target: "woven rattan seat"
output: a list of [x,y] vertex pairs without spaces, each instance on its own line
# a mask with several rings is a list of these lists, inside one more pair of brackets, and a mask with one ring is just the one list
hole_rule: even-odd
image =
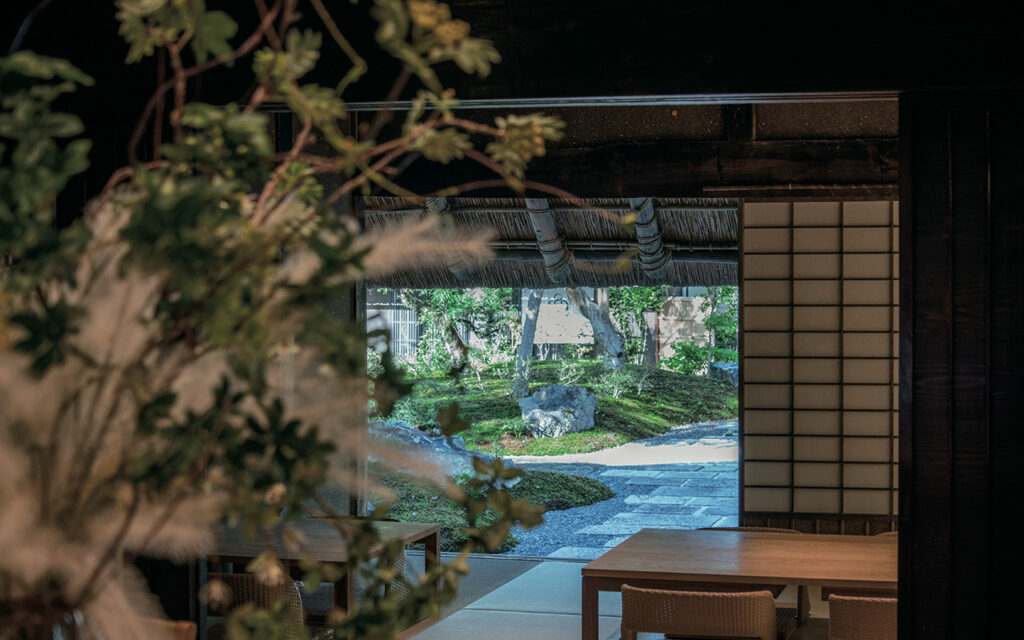
[[[821,600],[828,601],[831,595],[860,597],[867,598],[886,598],[891,597],[892,592],[883,590],[863,589],[836,589],[823,587],[821,591]],[[875,537],[898,537],[898,531],[887,531],[881,533],[875,534]]]
[[638,632],[663,633],[672,638],[737,638],[757,640],[774,640],[787,637],[796,628],[795,611],[775,608],[773,595],[766,590],[738,592],[684,591],[640,588],[622,585],[622,640],[636,640]]
[[[305,588],[302,582],[299,582],[301,601],[306,614],[325,618],[334,604],[334,585],[329,583],[321,584],[317,590],[310,591]],[[400,576],[404,579],[406,575],[407,556],[404,550],[396,557],[394,567],[397,578],[386,586],[384,595],[396,594],[400,600],[407,596],[411,591],[407,583],[397,577]],[[369,586],[364,578],[357,573],[354,577],[355,581],[354,595],[357,601],[362,600],[368,595]],[[371,567],[376,565],[378,559],[374,558],[370,560]]]
[[829,599],[829,640],[897,640],[897,599],[833,595]]
[[[252,603],[262,608],[268,608],[282,596],[288,599],[289,623],[285,630],[284,640],[299,640],[304,637],[302,628],[305,624],[305,613],[302,606],[302,601],[297,583],[289,579],[279,585],[272,586],[261,583],[253,574],[237,574],[211,573],[207,575],[209,581],[217,580],[222,582],[229,588],[230,600],[213,612],[224,613],[243,604]],[[310,637],[317,639],[331,638],[334,634],[328,629],[308,628]],[[211,625],[208,636],[212,640],[216,640],[225,636],[222,625]]]

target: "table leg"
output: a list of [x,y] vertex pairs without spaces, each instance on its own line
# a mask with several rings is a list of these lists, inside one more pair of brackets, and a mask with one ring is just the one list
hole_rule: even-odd
[[[354,584],[354,576],[352,575],[348,564],[341,566],[342,575],[334,584],[333,594],[334,596],[334,605],[345,610],[346,614],[350,614],[353,610],[355,605]],[[351,640],[351,634],[348,639]]]
[[804,585],[798,586],[797,611],[797,621],[799,625],[803,624],[810,618],[810,601],[808,587]]
[[[424,546],[424,566],[426,572],[440,564],[439,532],[435,532],[422,539]],[[440,589],[440,576],[434,582],[435,591]]]
[[581,636],[582,640],[598,640],[598,591],[596,583],[593,579],[583,576],[582,581],[581,623],[582,631]]

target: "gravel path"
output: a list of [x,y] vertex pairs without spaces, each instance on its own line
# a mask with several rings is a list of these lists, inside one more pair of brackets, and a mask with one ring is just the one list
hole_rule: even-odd
[[679,426],[662,435],[595,453],[548,457],[521,456],[512,459],[518,467],[530,470],[554,471],[599,479],[616,493],[614,497],[593,505],[546,513],[544,524],[531,530],[516,529],[512,532],[521,540],[518,546],[506,555],[592,559],[643,527],[691,528],[736,525],[738,505],[737,419]]

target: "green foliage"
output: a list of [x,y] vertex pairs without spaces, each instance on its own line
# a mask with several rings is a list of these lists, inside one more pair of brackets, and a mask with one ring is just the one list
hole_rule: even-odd
[[[586,372],[578,384],[598,396],[594,429],[552,438],[534,438],[526,434],[519,407],[507,394],[508,376],[500,365],[481,370],[481,383],[477,386],[465,386],[441,375],[410,379],[415,384],[412,393],[397,403],[392,417],[425,428],[436,427],[437,410],[458,401],[460,417],[471,425],[461,434],[470,449],[497,455],[555,455],[595,451],[662,434],[674,426],[696,422],[735,417],[737,409],[735,386],[717,380],[683,375],[673,371],[625,364],[618,397],[613,397],[599,380],[607,371],[598,360],[584,360],[577,363]],[[558,383],[566,361],[534,361],[529,391],[534,392],[546,385]]]
[[[707,345],[701,345],[688,341],[682,341],[672,344],[673,354],[659,361],[662,367],[687,375],[699,375],[706,372],[709,359],[708,349]],[[736,351],[711,346],[711,362],[725,361],[736,362],[738,355]]]
[[448,128],[437,130],[430,130],[417,139],[414,148],[423,153],[426,158],[443,164],[447,164],[456,159],[463,159],[465,151],[473,147],[467,134],[455,128]]
[[75,138],[83,132],[81,120],[75,115],[51,111],[54,103],[61,96],[93,83],[91,78],[65,61],[19,51],[8,58],[0,58],[0,257],[11,266],[3,283],[4,287],[15,292],[29,291],[45,280],[57,278],[73,283],[75,263],[89,239],[89,234],[81,223],[59,231],[54,224],[56,196],[66,186],[69,179],[87,168],[90,141]]
[[118,9],[117,18],[120,23],[120,33],[130,45],[126,61],[130,64],[153,55],[156,49],[177,42],[187,42],[197,62],[204,63],[211,57],[221,56],[231,52],[230,40],[237,33],[237,23],[224,11],[207,11],[204,0],[119,0],[115,3]]
[[[329,458],[365,456],[358,438],[344,439],[345,428],[366,426],[365,327],[328,314],[324,302],[350,297],[373,250],[366,235],[334,207],[342,197],[375,186],[410,196],[388,181],[400,159],[416,152],[439,163],[470,156],[474,134],[493,140],[486,148],[513,189],[521,186],[526,163],[560,137],[561,122],[538,114],[497,120],[497,129],[453,117],[454,93],[443,88],[433,65],[448,62],[483,77],[500,56],[435,0],[374,0],[378,43],[423,83],[401,137],[383,143],[350,134],[343,91],[367,69],[318,0],[311,3],[331,37],[352,64],[335,88],[300,83],[320,60],[321,33],[293,28],[295,3],[274,4],[257,31],[234,43],[244,20],[207,6],[206,0],[116,0],[116,17],[130,64],[154,55],[165,79],[142,114],[137,132],[152,137],[151,156],[136,160],[142,142],[133,136],[129,153],[133,164],[116,172],[82,221],[58,230],[55,203],[71,177],[87,168],[89,147],[78,116],[54,111],[57,99],[93,81],[69,63],[24,52],[0,59],[0,354],[4,383],[0,388],[0,452],[16,460],[14,492],[0,486],[0,508],[10,514],[9,495],[37,497],[24,531],[44,530],[69,546],[63,555],[107,560],[145,551],[166,521],[198,537],[226,519],[251,536],[309,512],[329,474]],[[333,612],[334,635],[372,640],[393,637],[396,629],[441,610],[467,569],[463,558],[428,571],[401,603],[382,595],[402,543],[381,542],[369,520],[342,529],[353,566],[361,566],[375,552],[382,561],[366,573],[371,595],[355,610]],[[461,550],[497,548],[507,540],[511,524],[536,525],[543,510],[496,487],[519,474],[498,462],[479,465],[452,500],[464,513]],[[84,611],[95,593],[121,588],[105,567],[57,565],[40,570],[48,579],[27,587],[0,562],[0,612],[16,610],[20,602],[60,603]],[[503,357],[514,349],[512,290],[425,295],[426,316],[469,323],[477,334],[501,345]],[[251,53],[255,88],[243,104],[189,104],[197,75]],[[387,350],[371,363],[369,387],[375,413],[386,416],[411,387]],[[281,637],[287,607],[277,602],[268,610],[242,606],[227,617],[231,639]],[[293,149],[275,150],[265,109],[267,102],[286,104],[300,125]],[[471,426],[453,398],[431,405],[429,417],[448,434]],[[337,577],[336,567],[308,558],[301,565],[310,584]],[[156,524],[143,542],[114,534],[133,530],[139,508]],[[250,568],[271,573],[282,569],[272,544]],[[325,195],[323,175],[341,178],[341,187]],[[334,150],[323,156],[310,151],[313,140],[323,140]],[[10,400],[46,397],[45,408]],[[470,359],[491,360],[499,352],[470,353]],[[109,538],[91,537],[110,528]]]
[[686,340],[673,344],[673,353],[670,357],[661,359],[661,366],[688,375],[696,375],[702,372],[706,375],[710,374],[710,365],[717,361],[735,362],[738,358],[737,348],[738,334],[738,288],[730,286],[710,287],[700,303],[700,310],[707,314],[704,322],[709,337],[703,346]]
[[544,156],[546,152],[546,142],[561,140],[564,123],[555,118],[538,114],[512,115],[496,118],[495,122],[503,135],[487,145],[486,152],[496,162],[503,166],[506,177],[517,180],[524,179],[526,165],[534,158]]
[[524,471],[519,483],[509,489],[509,493],[512,497],[525,500],[533,504],[543,506],[547,511],[568,509],[593,504],[614,497],[614,492],[598,480],[586,477],[545,471]]
[[614,399],[618,399],[630,384],[633,378],[631,370],[623,368],[607,369],[598,379],[596,386],[598,390]]
[[714,343],[727,348],[735,349],[737,345],[738,319],[738,288],[733,286],[709,287],[701,303],[701,310],[708,313],[704,323],[709,332],[714,335]]
[[656,287],[613,287],[609,289],[609,312],[623,335],[625,352],[628,361],[638,364],[642,362],[647,324],[643,313],[657,311],[661,308],[665,286]]
[[558,376],[559,384],[566,385],[575,385],[580,382],[585,378],[587,372],[583,364],[580,360],[567,358],[558,360]]
[[[436,522],[441,525],[441,551],[457,552],[471,541],[462,531],[468,526],[467,512],[463,506],[434,485],[396,474],[385,474],[379,467],[374,470],[381,475],[376,481],[395,493],[394,500],[389,506],[379,496],[371,499],[376,508],[387,509],[386,516],[402,521]],[[559,473],[539,471],[522,471],[519,482],[503,492],[509,500],[518,501],[546,511],[559,510],[588,505],[613,497],[614,493],[598,480]],[[468,498],[478,501],[486,501],[487,493],[484,489],[484,483],[477,482],[475,474],[464,474],[454,479],[458,487],[463,490]],[[519,541],[514,535],[507,533],[499,543],[486,549],[481,545],[474,550],[502,553],[512,550]],[[497,520],[495,511],[485,510],[478,515],[478,523],[488,525]]]
[[56,304],[44,308],[37,313],[25,312],[12,315],[8,321],[11,326],[21,326],[24,330],[25,336],[14,344],[15,350],[28,354],[32,360],[30,369],[34,375],[41,376],[53,365],[63,362],[69,349],[67,344],[68,338],[75,330],[76,321],[82,314],[82,310],[71,306],[59,300]]
[[518,332],[512,330],[518,323],[518,313],[511,288],[491,288],[487,289],[437,289],[427,290],[403,289],[401,295],[404,305],[415,310],[427,330],[420,338],[414,358],[406,363],[412,375],[424,376],[451,371],[457,364],[449,345],[451,339],[450,331],[455,329],[456,323],[468,326],[484,343],[486,347],[469,349],[471,367],[474,360],[485,362],[507,361],[513,358]]

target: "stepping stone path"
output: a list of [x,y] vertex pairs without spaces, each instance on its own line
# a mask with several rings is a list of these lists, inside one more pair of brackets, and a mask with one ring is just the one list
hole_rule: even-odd
[[[556,457],[550,462],[517,462],[520,468],[563,472],[597,478],[617,493],[615,497],[597,504],[546,514],[544,525],[532,531],[515,530],[521,542],[509,555],[545,556],[555,558],[594,559],[643,528],[694,529],[704,527],[738,526],[738,505],[737,420],[728,420],[676,428],[664,435],[642,441],[653,449],[688,444],[706,445],[715,452],[714,461],[671,464],[632,464],[623,466],[577,462],[558,463]],[[723,456],[723,450],[731,448],[732,454]]]

